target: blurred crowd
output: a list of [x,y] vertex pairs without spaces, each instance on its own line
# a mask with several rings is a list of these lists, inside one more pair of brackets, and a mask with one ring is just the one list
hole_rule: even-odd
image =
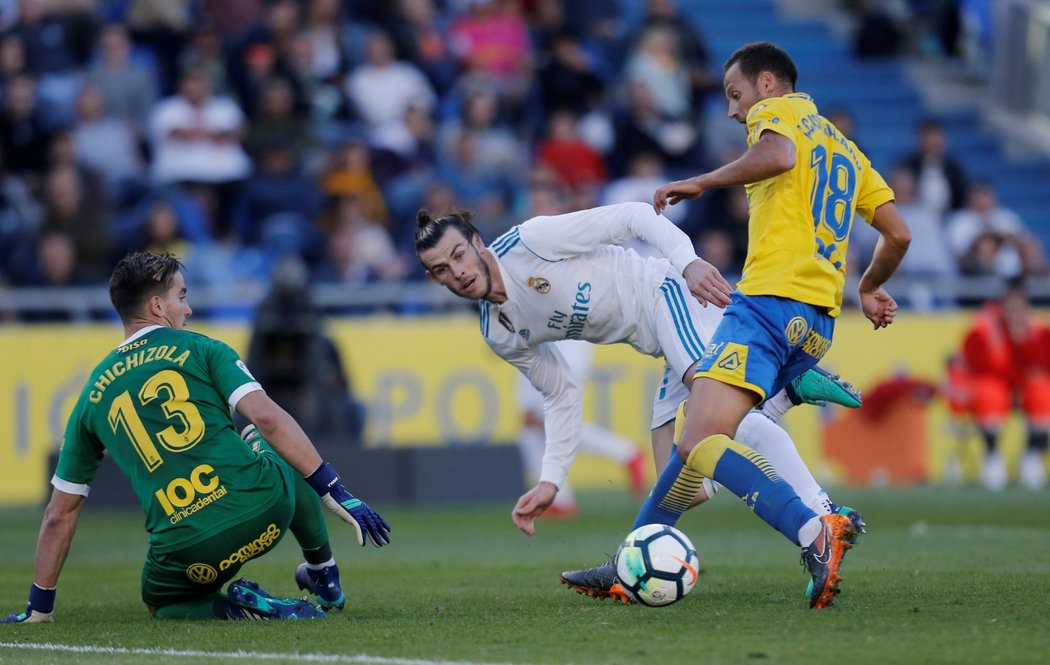
[[[673,0],[651,0],[641,21],[627,26],[615,2],[544,0],[9,0],[0,6],[0,283],[16,286],[56,286],[101,283],[116,259],[131,248],[169,249],[184,257],[192,283],[220,286],[268,278],[277,260],[292,253],[306,261],[313,283],[358,284],[419,276],[411,250],[415,210],[462,206],[474,210],[488,239],[536,211],[556,212],[643,194],[670,173],[694,173],[707,163],[698,119],[702,96],[717,86],[699,30],[680,15]],[[687,223],[701,226],[703,210]]]
[[[936,280],[950,280],[958,277],[993,278],[1004,281],[1046,274],[1048,269],[1046,255],[1039,240],[1016,213],[1001,204],[995,185],[989,180],[970,177],[951,153],[946,133],[941,123],[934,119],[923,119],[917,128],[914,153],[903,156],[884,176],[895,194],[898,209],[913,232],[913,241],[898,271],[899,275],[915,278],[912,292],[903,294],[908,305],[927,308],[979,302],[946,300],[944,295],[935,293]],[[877,233],[865,224],[856,223],[851,241],[852,271],[865,267],[877,241]],[[927,290],[923,284],[926,279],[933,280]],[[850,126],[847,119],[841,125]]]
[[[269,283],[275,264],[291,255],[305,263],[311,284],[357,285],[422,277],[412,251],[415,211],[471,208],[487,241],[526,217],[622,201],[648,200],[657,185],[726,162],[745,148],[742,130],[731,140],[712,140],[704,110],[721,106],[721,62],[712,62],[699,25],[673,0],[647,0],[638,19],[628,20],[617,0],[0,0],[0,286],[65,286],[102,284],[116,260],[130,249],[171,250],[184,259],[190,284],[232,289],[243,283]],[[910,221],[936,243],[914,243],[910,269],[956,272],[1038,272],[1044,259],[1017,217],[999,207],[990,184],[969,181],[949,156],[941,130],[939,147],[923,125],[914,155],[888,174]],[[719,191],[668,213],[694,240],[701,255],[729,274],[739,274],[747,246],[747,201],[742,189]],[[863,237],[854,264],[863,269]]]
[[979,70],[986,66],[991,50],[993,4],[995,0],[840,0],[841,5],[855,16],[856,28],[853,34],[853,51],[856,56],[862,58],[897,56],[908,54],[929,57],[946,57],[970,63]]

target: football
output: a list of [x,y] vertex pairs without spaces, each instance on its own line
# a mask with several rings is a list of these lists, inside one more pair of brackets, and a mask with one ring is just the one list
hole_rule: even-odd
[[621,585],[638,603],[652,607],[665,606],[680,600],[694,588],[699,576],[699,559],[693,544],[685,534],[673,527],[659,524],[648,524],[631,531],[616,553],[616,570]]

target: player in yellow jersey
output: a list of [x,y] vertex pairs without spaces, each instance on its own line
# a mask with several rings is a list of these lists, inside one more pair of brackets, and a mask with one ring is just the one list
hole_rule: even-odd
[[[865,155],[820,114],[810,96],[795,91],[797,71],[786,51],[766,42],[749,44],[736,51],[726,62],[724,80],[729,115],[747,126],[749,149],[741,158],[716,170],[659,188],[653,197],[656,211],[712,188],[746,185],[750,206],[748,252],[741,281],[697,371],[687,408],[678,453],[686,467],[704,476],[718,477],[718,465],[729,462],[736,427],[751,408],[803,371],[814,365],[830,348],[835,317],[839,314],[844,291],[846,249],[854,217],[857,213],[882,234],[870,265],[860,280],[860,302],[864,313],[877,330],[893,322],[898,305],[882,287],[902,260],[910,241],[910,231],[893,204],[893,193]],[[840,557],[807,557],[808,562],[827,558],[826,588],[813,588],[810,606],[827,605],[837,592],[838,563],[846,548],[828,542]]]
[[860,281],[860,302],[865,315],[878,330],[893,322],[898,305],[882,287],[902,260],[910,241],[910,231],[893,204],[893,193],[860,150],[821,115],[810,96],[795,91],[797,69],[785,50],[764,41],[739,48],[725,63],[724,83],[729,115],[747,126],[749,149],[742,157],[713,171],[662,186],[655,192],[653,204],[657,212],[682,200],[698,197],[711,188],[746,185],[750,206],[749,245],[742,278],[702,358],[688,398],[678,448],[640,512],[634,526],[651,523],[674,524],[686,506],[683,501],[705,477],[712,478],[743,499],[757,515],[803,548],[803,559],[812,577],[809,606],[819,608],[830,604],[838,590],[840,562],[855,535],[856,525],[845,515],[815,516],[763,456],[733,439],[745,414],[814,364],[828,351],[843,296],[847,242],[855,214],[859,214],[882,234],[871,263]]

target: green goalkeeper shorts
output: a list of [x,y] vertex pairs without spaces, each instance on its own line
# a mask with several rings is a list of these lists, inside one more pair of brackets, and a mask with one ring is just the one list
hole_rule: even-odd
[[227,582],[235,578],[242,565],[247,561],[262,555],[271,550],[287,532],[294,510],[294,496],[277,503],[263,513],[227,530],[180,550],[158,554],[151,548],[147,554],[142,573],[142,597],[145,604],[155,607],[204,598],[220,591]]

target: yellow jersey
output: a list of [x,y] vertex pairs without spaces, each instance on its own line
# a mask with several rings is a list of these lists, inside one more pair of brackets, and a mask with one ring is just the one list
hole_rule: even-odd
[[877,207],[894,199],[894,194],[866,156],[830,122],[820,115],[812,99],[802,92],[764,100],[754,105],[747,116],[748,146],[754,145],[765,131],[773,131],[791,140],[796,145],[796,164],[792,169],[775,177],[747,185],[746,189],[750,207],[748,252],[738,290],[747,295],[775,295],[826,308],[831,316],[838,316],[841,307],[845,281],[846,253],[853,219],[857,213],[870,223]]

